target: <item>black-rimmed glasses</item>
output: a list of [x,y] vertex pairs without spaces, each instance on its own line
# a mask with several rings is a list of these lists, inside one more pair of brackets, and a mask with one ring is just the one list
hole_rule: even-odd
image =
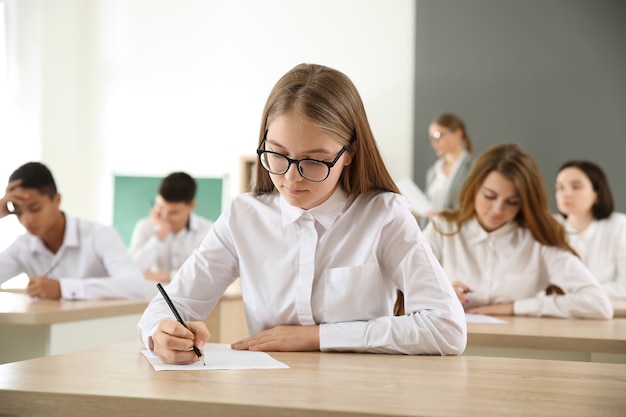
[[265,141],[265,138],[257,151],[259,160],[264,169],[273,174],[280,175],[285,174],[289,169],[291,164],[295,164],[301,176],[306,179],[313,182],[321,182],[328,178],[331,168],[335,165],[347,148],[345,145],[331,163],[314,159],[306,158],[298,160],[290,158],[277,152],[269,151],[263,149]]

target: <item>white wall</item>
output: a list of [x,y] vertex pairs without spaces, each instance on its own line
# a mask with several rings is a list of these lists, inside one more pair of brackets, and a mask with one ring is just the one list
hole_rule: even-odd
[[[230,196],[238,192],[240,155],[254,154],[262,109],[270,89],[280,76],[301,61],[328,65],[346,73],[359,88],[385,161],[395,178],[411,176],[413,141],[414,5],[413,0],[320,0],[314,1],[258,0],[6,0],[14,32],[8,42],[16,51],[14,62],[21,79],[15,100],[30,117],[29,141],[41,144],[40,158],[53,170],[63,197],[63,207],[73,214],[112,224],[112,178],[115,173],[162,176],[174,170],[184,170],[196,176],[228,175]],[[14,168],[26,161],[15,159]],[[38,158],[36,151],[29,158]]]

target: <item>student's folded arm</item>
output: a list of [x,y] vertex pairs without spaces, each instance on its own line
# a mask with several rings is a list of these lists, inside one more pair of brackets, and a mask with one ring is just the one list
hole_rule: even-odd
[[157,238],[153,231],[154,227],[152,223],[149,220],[145,219],[138,222],[133,231],[130,244],[128,250],[141,270],[147,270],[155,261],[160,251],[164,247],[165,243]]
[[547,275],[551,284],[563,289],[564,295],[551,295],[541,294],[534,298],[518,300],[514,304],[514,311],[516,315],[544,316],[567,318],[608,319],[613,316],[613,309],[610,300],[596,279],[584,265],[579,258],[564,250],[544,247]]
[[136,299],[145,298],[145,285],[142,273],[127,251],[121,238],[115,229],[108,227],[101,227],[91,235],[91,242],[83,242],[83,245],[91,245],[91,249],[86,247],[81,250],[91,250],[93,255],[103,265],[107,275],[99,276],[81,277],[77,279],[67,278],[61,279],[62,297],[72,299],[96,299],[105,298]]
[[614,231],[616,238],[614,252],[615,260],[614,258],[616,272],[615,279],[604,283],[603,286],[609,297],[616,298],[626,298],[626,214],[619,217],[621,220]]
[[336,323],[328,323],[320,325],[320,350],[341,350],[386,353],[447,355],[458,355],[464,351],[467,340],[466,320],[463,309],[443,269],[431,251],[426,239],[415,227],[415,220],[397,219],[388,225],[381,236],[378,257],[382,259],[381,268],[384,278],[389,280],[404,293],[406,315],[378,317],[368,321]]
[[20,257],[20,248],[25,249],[17,240],[10,245],[10,246],[0,253],[0,284],[18,275],[23,272],[25,272],[19,261]]

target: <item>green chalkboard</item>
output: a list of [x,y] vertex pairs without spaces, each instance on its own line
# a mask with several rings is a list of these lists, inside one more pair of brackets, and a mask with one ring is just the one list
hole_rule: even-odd
[[[127,246],[129,245],[133,229],[137,221],[141,218],[148,216],[149,211],[153,204],[162,177],[122,176],[116,175],[114,181],[114,200],[113,225],[119,232]],[[214,221],[221,214],[224,178],[195,178],[198,185],[196,196],[197,205],[195,212],[199,215]]]

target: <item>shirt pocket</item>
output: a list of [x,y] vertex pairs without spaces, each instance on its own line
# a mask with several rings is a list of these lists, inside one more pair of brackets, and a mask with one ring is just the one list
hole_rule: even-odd
[[336,268],[326,270],[323,275],[324,291],[323,309],[325,322],[364,321],[386,315],[384,288],[379,267],[376,263],[363,264],[365,265]]

